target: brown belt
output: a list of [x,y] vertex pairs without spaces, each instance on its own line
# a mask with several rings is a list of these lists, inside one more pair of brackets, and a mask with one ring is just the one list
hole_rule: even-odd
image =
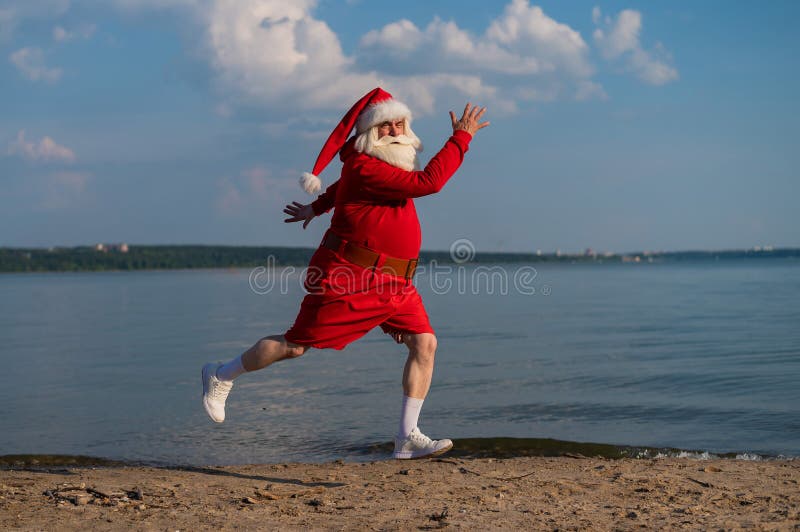
[[[327,248],[335,251],[341,254],[344,259],[350,262],[366,268],[375,268],[378,266],[381,254],[340,238],[340,237],[330,231],[326,233],[321,245]],[[385,259],[380,270],[381,272],[402,277],[406,279],[412,279],[418,263],[418,259],[401,259],[383,255]]]

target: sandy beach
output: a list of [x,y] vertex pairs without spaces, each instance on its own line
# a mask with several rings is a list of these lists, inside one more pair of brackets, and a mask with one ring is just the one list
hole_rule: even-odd
[[444,528],[485,529],[661,529],[666,528],[787,530],[800,528],[800,461],[699,460],[670,458],[648,460],[569,457],[529,457],[504,459],[443,457],[438,459],[357,463],[294,464],[191,468],[126,467],[0,470],[0,529],[186,530],[207,529],[303,529],[426,530]]

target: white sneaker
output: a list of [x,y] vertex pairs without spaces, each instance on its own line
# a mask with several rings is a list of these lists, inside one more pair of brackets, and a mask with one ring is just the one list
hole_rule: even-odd
[[453,447],[453,443],[450,439],[436,440],[432,440],[421,432],[418,428],[414,428],[407,438],[395,438],[395,446],[393,454],[393,458],[398,459],[410,459],[436,456],[445,453]]
[[203,405],[207,413],[212,420],[219,423],[223,422],[225,418],[225,401],[233,385],[233,381],[225,381],[219,380],[216,376],[216,371],[221,364],[215,363],[208,363],[202,367],[203,397]]

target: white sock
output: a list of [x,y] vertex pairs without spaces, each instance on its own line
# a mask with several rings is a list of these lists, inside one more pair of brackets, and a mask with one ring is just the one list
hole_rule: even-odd
[[242,362],[241,355],[240,355],[219,367],[216,372],[216,376],[219,380],[226,381],[232,381],[242,374],[246,372]]
[[412,431],[417,426],[420,413],[424,400],[410,397],[404,395],[398,434],[398,438],[407,438]]

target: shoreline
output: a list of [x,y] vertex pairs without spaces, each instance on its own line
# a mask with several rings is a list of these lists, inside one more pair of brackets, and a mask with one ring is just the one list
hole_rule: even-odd
[[[723,461],[740,460],[760,462],[783,461],[788,462],[797,461],[799,457],[794,455],[770,454],[749,451],[717,452],[705,450],[583,442],[542,438],[493,437],[489,438],[462,438],[454,440],[454,447],[446,456],[459,459],[508,459],[534,457],[551,458],[557,457],[617,460],[627,459],[636,460],[658,460],[672,458],[679,458],[698,461],[717,460]],[[237,467],[251,465],[246,463],[211,464],[188,462],[178,463],[153,460],[136,460],[117,457],[48,453],[17,453],[0,455],[0,470],[26,469],[31,470],[58,467],[144,467],[167,468],[218,467]],[[390,460],[393,445],[391,441],[344,449],[344,453],[337,461],[351,463]],[[292,463],[321,464],[329,462],[331,457],[321,461],[313,460]],[[258,465],[274,465],[270,462],[263,462]]]
[[[251,269],[261,267],[305,267],[317,247],[252,246],[186,245],[126,245],[123,252],[115,244],[98,249],[94,246],[39,248],[20,248],[0,247],[0,273],[50,273],[156,271]],[[744,261],[761,263],[765,260],[790,260],[795,264],[800,258],[800,248],[784,247],[658,251],[645,250],[621,252],[605,251],[601,253],[589,249],[577,252],[505,251],[477,251],[471,243],[465,260],[445,250],[420,250],[420,264],[463,265],[540,265],[586,264],[593,265],[616,264],[644,265],[671,264],[715,264]]]
[[683,458],[621,459],[567,457],[463,458],[447,456],[431,459],[350,463],[339,461],[320,464],[283,464],[210,467],[163,468],[142,466],[79,467],[45,470],[0,470],[0,527],[7,529],[194,529],[273,528],[290,529],[377,529],[428,530],[453,526],[474,529],[583,529],[746,528],[785,530],[800,526],[800,461],[697,460]]
[[[626,267],[663,266],[700,266],[712,264],[718,266],[748,264],[800,264],[800,257],[794,256],[764,258],[748,257],[727,258],[722,260],[705,258],[678,260],[629,261],[572,259],[556,260],[508,260],[474,261],[462,263],[432,259],[420,264],[426,265],[434,262],[447,266],[489,267],[496,266],[515,266],[524,265],[541,267],[560,266],[592,266],[597,267],[622,265]],[[64,269],[6,270],[0,268],[0,275],[73,274],[133,273],[138,272],[150,273],[171,272],[223,272],[246,271],[264,267],[264,264],[238,265],[217,266],[149,267],[144,268]],[[284,263],[275,268],[306,268],[308,263]]]

